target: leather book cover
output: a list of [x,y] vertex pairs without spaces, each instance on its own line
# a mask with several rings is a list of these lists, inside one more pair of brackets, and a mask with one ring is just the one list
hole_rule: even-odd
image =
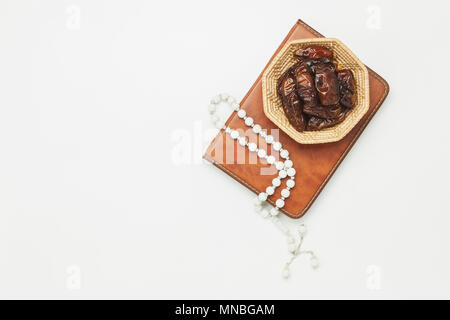
[[[264,114],[263,108],[261,76],[273,58],[283,46],[287,42],[298,39],[324,37],[305,23],[299,20],[292,28],[246,95],[241,102],[241,108],[259,124],[265,129],[274,134],[288,151],[297,173],[295,186],[281,211],[293,218],[299,218],[305,214],[345,157],[385,99],[389,91],[389,87],[386,81],[369,68],[370,106],[368,111],[353,129],[340,141],[331,143],[306,145],[297,143],[275,126]],[[204,158],[248,188],[257,194],[265,190],[277,173],[276,169],[271,170],[270,165],[250,156],[248,149],[242,147],[222,130],[218,134],[209,145],[205,153]],[[250,131],[234,111],[225,124],[233,129],[241,129],[251,141],[258,142],[257,135]],[[274,199],[279,199],[282,188],[277,188],[275,194],[269,198],[268,202],[274,205]]]

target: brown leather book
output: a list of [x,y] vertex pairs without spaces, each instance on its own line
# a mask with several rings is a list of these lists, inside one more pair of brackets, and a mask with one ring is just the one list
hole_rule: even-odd
[[[299,144],[293,140],[282,131],[277,128],[264,114],[263,109],[261,76],[273,58],[284,45],[288,41],[299,39],[324,37],[304,22],[299,20],[290,31],[246,95],[241,102],[241,106],[254,121],[270,132],[272,130],[279,135],[278,139],[289,152],[297,173],[295,179],[296,183],[282,210],[285,214],[293,218],[299,218],[305,214],[345,157],[385,99],[389,91],[389,87],[386,81],[369,68],[370,98],[370,107],[368,111],[355,127],[340,141],[332,143],[308,145]],[[270,166],[263,161],[257,160],[250,155],[248,149],[241,146],[222,130],[221,130],[211,143],[204,154],[204,158],[248,188],[257,194],[264,191],[276,175],[276,170],[270,170]],[[234,129],[241,129],[247,133],[248,128],[240,118],[234,112],[227,121],[226,125]],[[280,198],[281,186],[268,200],[273,206],[275,200]],[[256,134],[250,132],[247,136],[257,142]],[[246,161],[240,161],[243,155]],[[286,180],[284,179],[282,187]]]

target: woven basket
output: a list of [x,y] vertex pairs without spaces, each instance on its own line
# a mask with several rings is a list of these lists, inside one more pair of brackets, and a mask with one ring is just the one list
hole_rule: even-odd
[[[369,109],[369,78],[367,69],[351,51],[340,41],[336,39],[324,38],[315,38],[313,39],[295,40],[287,43],[276,56],[263,74],[262,82],[264,113],[268,118],[293,139],[298,142],[304,144],[311,144],[326,143],[338,141],[344,137],[358,122]],[[349,111],[344,121],[332,127],[317,131],[310,131],[298,132],[289,122],[282,108],[281,101],[277,94],[277,84],[280,77],[287,69],[298,61],[294,56],[294,52],[300,48],[304,48],[310,45],[320,45],[329,48],[335,53],[337,62],[340,68],[351,70],[355,79],[356,93],[357,97],[354,108]]]

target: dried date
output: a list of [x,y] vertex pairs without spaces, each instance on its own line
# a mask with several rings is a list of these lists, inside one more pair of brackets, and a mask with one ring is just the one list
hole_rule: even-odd
[[303,111],[306,114],[324,119],[334,119],[338,118],[341,114],[343,109],[340,105],[328,106],[317,105],[313,106],[304,104]]
[[315,85],[321,104],[325,106],[334,105],[338,104],[340,99],[339,94],[339,86],[336,74],[335,73],[335,69],[333,65],[329,63],[322,63],[315,66],[314,70],[315,74]]
[[329,59],[333,59],[333,52],[325,47],[316,45],[312,45],[307,47],[303,49],[300,49],[295,52],[295,56],[299,58],[314,59],[325,58]]
[[344,69],[337,72],[337,79],[338,77],[340,96],[341,94],[340,102],[343,106],[351,108],[355,105],[356,95],[354,94],[355,90],[354,78],[352,72],[349,70]]
[[293,73],[296,79],[297,86],[297,90],[300,97],[304,101],[304,106],[309,108],[313,107],[317,105],[317,93],[315,89],[314,79],[310,68],[308,64],[304,62],[301,62],[294,66]]
[[331,127],[337,124],[342,122],[345,119],[346,113],[345,111],[341,111],[341,112],[337,118],[331,119],[323,119],[318,117],[312,116],[309,120],[307,126],[307,130],[311,131],[315,131],[320,130]]
[[303,103],[298,95],[297,90],[296,82],[294,77],[289,69],[283,76],[278,86],[278,92],[282,100],[282,106],[288,120],[295,129],[300,132],[305,130],[306,126],[306,120],[302,112]]

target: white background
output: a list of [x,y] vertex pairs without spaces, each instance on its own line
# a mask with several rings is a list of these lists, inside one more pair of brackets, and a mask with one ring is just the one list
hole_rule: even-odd
[[[2,1],[0,10],[0,298],[388,298],[450,298],[449,120],[449,1],[133,1],[59,1]],[[391,86],[390,95],[326,187],[302,221],[309,226],[305,247],[316,251],[322,266],[315,272],[302,257],[292,267],[292,278],[286,282],[279,274],[288,256],[284,239],[275,227],[253,212],[252,193],[219,170],[199,160],[214,131],[208,121],[207,108],[210,97],[225,90],[241,100],[298,17],[325,35],[341,39],[360,59],[385,78]]]

